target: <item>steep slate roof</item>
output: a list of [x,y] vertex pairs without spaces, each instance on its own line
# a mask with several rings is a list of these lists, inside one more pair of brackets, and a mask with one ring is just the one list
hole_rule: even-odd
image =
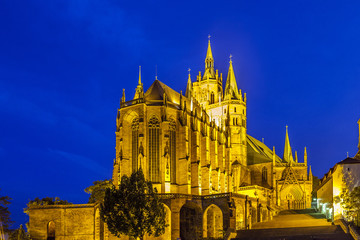
[[[268,162],[272,162],[273,160],[273,151],[268,148],[265,144],[249,135],[247,135],[247,143],[248,165],[250,165]],[[282,159],[278,156],[276,154],[276,163],[281,163]]]
[[354,158],[348,157],[347,158],[337,163],[337,165],[348,164],[360,164],[360,160]]

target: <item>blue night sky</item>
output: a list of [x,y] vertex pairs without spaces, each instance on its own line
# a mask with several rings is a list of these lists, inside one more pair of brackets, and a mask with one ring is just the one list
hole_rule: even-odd
[[337,162],[356,153],[358,141],[358,127],[356,122],[360,117],[360,1],[354,1],[289,0],[279,1],[209,1],[203,2],[185,1],[45,0],[20,1],[16,0],[1,0],[0,5],[0,157],[1,164],[0,195],[9,195],[13,200],[10,208],[16,227],[28,220],[22,210],[30,199],[56,196],[74,203],[87,203],[88,196],[83,190],[94,181],[111,178],[112,165],[115,154],[115,120],[122,89],[126,89],[127,100],[133,97],[138,77],[138,65],[142,66],[142,79],[146,90],[155,78],[156,64],[159,80],[178,91],[186,89],[187,69],[191,67],[193,79],[204,66],[208,37],[210,33],[215,66],[226,78],[230,53],[232,56],[238,87],[247,92],[248,134],[264,141],[271,149],[274,144],[279,156],[283,154],[285,126],[289,125],[290,142],[303,162],[303,148],[308,147],[308,161],[315,175],[321,177]]

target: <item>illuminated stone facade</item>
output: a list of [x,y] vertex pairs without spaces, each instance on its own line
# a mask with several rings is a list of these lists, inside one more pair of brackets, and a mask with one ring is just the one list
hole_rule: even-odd
[[[156,79],[146,92],[144,92],[140,72],[134,98],[126,101],[124,91],[117,117],[116,142],[116,158],[114,162],[113,183],[118,184],[122,175],[130,175],[135,169],[142,168],[146,178],[151,180],[164,199],[171,217],[171,238],[189,239],[186,235],[189,231],[193,236],[197,230],[191,229],[184,223],[183,217],[192,222],[192,226],[203,230],[195,236],[213,237],[218,235],[208,229],[220,225],[211,220],[213,226],[209,226],[208,218],[221,218],[221,227],[225,232],[238,229],[251,228],[252,223],[266,220],[279,209],[299,209],[311,207],[312,174],[308,172],[306,147],[304,154],[304,161],[299,163],[296,151],[293,157],[287,129],[283,159],[279,157],[263,143],[247,134],[247,96],[238,89],[231,58],[224,90],[222,74],[216,70],[209,40],[205,63],[205,70],[203,74],[199,73],[193,82],[189,73],[185,95],[175,91],[163,83]],[[207,206],[210,198],[212,203],[209,212]]]
[[[224,89],[222,74],[215,70],[213,57],[209,39],[204,74],[199,73],[193,82],[189,73],[185,95],[172,89],[156,79],[146,92],[144,91],[140,73],[134,97],[127,101],[124,89],[116,120],[116,157],[114,161],[112,178],[115,185],[119,184],[122,175],[129,175],[135,170],[141,167],[146,178],[152,181],[161,196],[166,210],[168,227],[165,234],[157,239],[200,239],[208,237],[223,237],[227,238],[237,230],[250,229],[253,223],[270,220],[280,209],[299,209],[311,207],[312,174],[308,172],[306,148],[303,162],[299,162],[296,153],[293,157],[287,130],[285,140],[284,156],[281,158],[275,154],[275,149],[270,150],[265,144],[247,134],[247,96],[238,89],[231,59]],[[115,239],[104,227],[101,239]],[[30,211],[31,224],[37,221]],[[54,220],[49,216],[49,222]],[[125,235],[122,239],[128,239]]]

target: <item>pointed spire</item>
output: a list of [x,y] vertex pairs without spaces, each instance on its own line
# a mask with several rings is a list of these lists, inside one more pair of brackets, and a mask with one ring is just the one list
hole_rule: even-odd
[[304,162],[307,167],[307,149],[305,146],[304,153]]
[[298,163],[298,160],[297,151],[295,151],[295,162]]
[[313,176],[311,166],[309,168],[309,180],[312,180]]
[[143,97],[144,93],[143,89],[143,85],[141,81],[141,66],[139,66],[139,75],[138,84],[135,91],[134,99],[144,98]]
[[192,82],[190,73],[191,69],[189,67],[188,72],[188,79],[187,86],[185,94],[185,97],[190,98],[192,97]]
[[[208,47],[206,56],[206,60],[213,61],[213,57],[211,48],[210,39],[210,35],[208,35]],[[207,69],[207,66],[206,67]]]
[[275,146],[273,146],[273,166],[275,166],[276,160]]
[[210,35],[207,37],[209,38],[208,43],[208,47],[206,56],[205,61],[205,71],[203,77],[204,81],[206,79],[216,79],[216,74],[214,68],[214,61],[211,48],[210,41]]
[[358,123],[359,127],[359,140],[358,147],[358,151],[354,158],[359,159],[360,161],[360,118],[357,123]]
[[230,55],[230,61],[226,84],[225,88],[224,99],[225,100],[229,100],[233,99],[240,100],[241,98],[238,90],[235,76],[232,63],[232,55]]
[[121,103],[124,103],[125,101],[125,89],[123,89],[121,100]]
[[286,124],[286,134],[284,150],[283,160],[289,163],[291,163],[293,160],[292,152],[289,139],[288,132],[288,127]]
[[142,85],[141,80],[141,66],[139,66],[139,76],[138,85]]

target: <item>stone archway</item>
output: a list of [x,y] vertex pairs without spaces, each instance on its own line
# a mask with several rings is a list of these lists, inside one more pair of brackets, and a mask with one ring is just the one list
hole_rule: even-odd
[[55,223],[54,221],[50,221],[49,223],[48,221],[47,228],[47,240],[55,240]]
[[281,193],[281,200],[280,205],[281,203],[281,208],[286,209],[304,209],[305,207],[304,194],[300,187],[296,185],[288,185]]
[[186,202],[188,203],[184,204],[180,210],[180,236],[181,240],[198,240],[202,239],[202,211],[200,207],[196,204],[192,202]]
[[213,204],[212,204],[204,211],[203,218],[203,237],[206,238],[215,238],[215,239],[224,237],[223,236],[223,214],[221,210],[217,205]]

